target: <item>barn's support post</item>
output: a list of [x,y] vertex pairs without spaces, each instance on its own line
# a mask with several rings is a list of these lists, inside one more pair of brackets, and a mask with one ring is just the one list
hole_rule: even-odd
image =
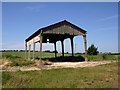
[[55,59],[57,57],[57,53],[56,46],[56,42],[54,42],[55,54]]
[[73,37],[75,36],[71,36],[70,38],[71,42],[71,44],[72,56],[74,56],[74,52],[73,43]]
[[27,43],[25,41],[25,59],[27,59]]
[[62,55],[64,58],[64,40],[61,40],[62,50]]
[[40,36],[40,62],[42,59],[42,38],[43,38],[42,34],[42,30],[41,29]]
[[30,55],[31,49],[31,45],[29,45],[29,48],[28,59],[30,59]]
[[84,36],[83,34],[84,42],[85,54],[85,61],[88,61],[87,56],[87,45],[86,34]]
[[33,39],[33,61],[35,58],[35,43]]

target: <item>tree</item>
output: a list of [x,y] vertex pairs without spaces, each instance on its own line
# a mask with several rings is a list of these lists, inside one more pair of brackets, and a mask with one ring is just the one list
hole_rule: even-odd
[[57,49],[56,51],[52,51],[52,53],[56,53],[54,52],[58,53]]
[[91,45],[88,49],[87,53],[90,55],[97,55],[99,52],[96,50],[99,49],[95,47],[94,44],[91,44]]
[[52,52],[50,50],[46,50],[43,52]]
[[69,54],[69,52],[66,52],[66,54]]

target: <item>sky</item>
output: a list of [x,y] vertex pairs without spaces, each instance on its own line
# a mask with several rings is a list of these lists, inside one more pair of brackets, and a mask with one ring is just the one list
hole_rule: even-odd
[[[15,2],[3,2],[2,5],[2,49],[5,50],[17,50],[24,49],[25,47],[25,39],[35,32],[39,29],[52,24],[59,22],[63,20],[66,20],[70,22],[87,31],[87,47],[88,47],[92,44],[93,44],[97,47],[99,52],[118,52],[118,3],[116,2]],[[84,44],[83,37],[81,36],[77,36],[75,37],[74,38],[74,52],[84,52]],[[64,39],[65,48],[65,52],[71,52],[71,50],[70,39],[66,39],[65,41]],[[43,51],[45,50],[49,50],[53,51],[54,49],[54,44],[44,43],[43,46]],[[57,43],[57,51],[61,53],[61,43],[59,40]],[[36,43],[36,50],[39,50],[39,43]]]

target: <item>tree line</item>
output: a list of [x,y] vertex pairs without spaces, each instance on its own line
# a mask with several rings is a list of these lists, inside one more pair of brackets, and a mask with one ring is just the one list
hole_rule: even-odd
[[[116,55],[120,55],[120,53],[113,53],[109,52],[103,53],[98,51],[98,46],[97,48],[94,44],[90,44],[92,45],[88,47],[87,54],[90,55],[97,55],[99,52],[99,54],[103,54]],[[25,52],[25,50],[0,50],[3,52]],[[56,51],[45,50],[45,51],[42,52],[56,53],[54,52],[58,53],[57,49]],[[86,54],[84,53],[75,53],[78,54]],[[39,52],[37,49],[35,52]],[[66,52],[66,54],[69,54],[69,52]],[[33,51],[32,49],[31,52]],[[27,49],[27,51],[28,51],[28,50]]]

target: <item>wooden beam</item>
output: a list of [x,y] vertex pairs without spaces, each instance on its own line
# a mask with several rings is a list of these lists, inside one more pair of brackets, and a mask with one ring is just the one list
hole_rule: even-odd
[[27,59],[27,43],[25,41],[25,59]]
[[42,42],[43,36],[42,35],[42,31],[41,29],[40,36],[40,60],[42,63],[41,59],[42,61]]
[[85,61],[88,61],[87,56],[87,45],[86,34],[84,36],[83,34],[84,42],[85,54]]
[[33,39],[33,61],[35,58],[35,43]]
[[30,55],[31,57],[30,53],[31,49],[31,45],[29,45],[29,51],[28,58],[30,61]]
[[73,43],[73,37],[75,36],[72,36],[71,38],[70,36],[71,44],[72,56],[74,56],[74,52]]
[[64,58],[64,42],[63,44],[64,40],[61,40],[62,51],[62,55]]
[[56,50],[57,52],[56,47],[56,42],[54,42],[55,54],[55,58],[57,57],[57,53]]

